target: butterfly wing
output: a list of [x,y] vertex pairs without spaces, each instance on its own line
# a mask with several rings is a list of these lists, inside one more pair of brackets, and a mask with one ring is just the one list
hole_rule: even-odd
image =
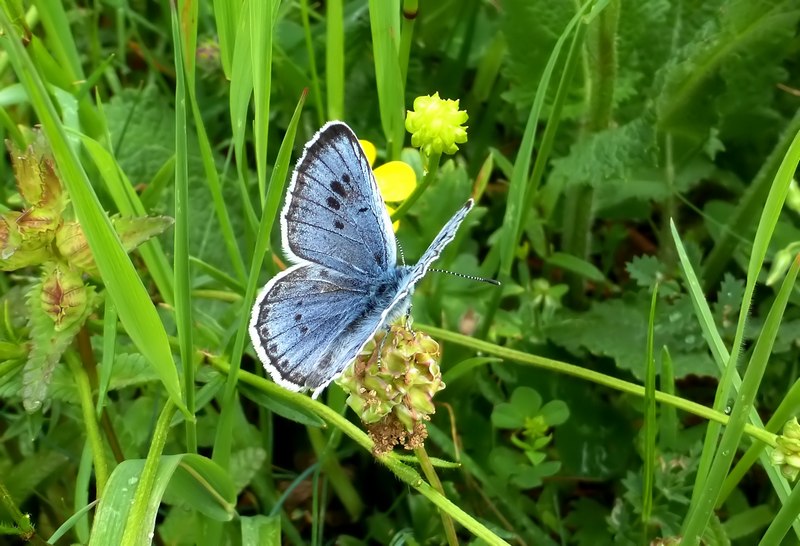
[[390,219],[368,161],[355,135],[348,126],[340,122],[330,122],[322,127],[307,145],[295,169],[281,217],[284,250],[296,262],[302,260],[318,264],[345,274],[372,278],[379,277],[396,266],[396,248]]
[[355,333],[348,329],[362,317],[368,314],[369,286],[358,280],[312,264],[300,264],[290,268],[271,279],[259,295],[252,312],[249,331],[253,344],[260,359],[277,384],[294,391],[309,388],[320,390],[341,372],[357,351],[369,338],[362,339],[358,348],[350,351],[351,356],[342,363],[341,346],[358,344],[354,341],[344,341]]
[[434,261],[439,258],[444,249],[454,238],[461,224],[474,205],[473,199],[469,199],[453,216],[440,231],[428,248],[424,253],[416,265],[411,268],[411,273],[409,277],[409,282],[412,286],[418,282],[426,273]]

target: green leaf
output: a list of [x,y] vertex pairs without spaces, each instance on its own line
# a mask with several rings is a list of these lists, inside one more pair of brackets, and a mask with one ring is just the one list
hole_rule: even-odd
[[257,544],[265,546],[279,546],[281,543],[281,521],[279,516],[268,516],[259,515],[255,516],[241,517],[242,544]]
[[[235,513],[236,488],[225,471],[210,459],[194,454],[161,456],[154,488],[148,494],[145,520],[150,529],[140,529],[137,544],[146,545],[150,543],[159,507],[169,487],[169,498],[186,505],[217,521],[230,521]],[[138,481],[144,467],[145,460],[125,460],[113,471],[98,507],[89,544],[97,545],[120,544],[128,513],[133,503]]]
[[84,286],[87,302],[83,312],[63,330],[57,330],[54,321],[42,308],[42,284],[38,281],[30,291],[28,297],[29,320],[31,347],[23,370],[22,383],[22,396],[25,409],[30,412],[39,410],[47,398],[53,372],[60,360],[62,355],[72,342],[88,316],[94,312],[100,300],[92,287]]
[[602,282],[606,281],[605,275],[595,266],[591,263],[576,256],[561,252],[554,252],[546,258],[546,262],[552,266],[576,273],[586,278],[595,282]]
[[516,407],[511,404],[504,403],[496,406],[495,407],[492,412],[491,417],[492,424],[497,428],[504,429],[519,429],[523,427],[525,414],[521,414]]
[[[581,313],[562,311],[560,320],[554,321],[546,328],[548,337],[555,343],[579,355],[585,350],[594,355],[612,357],[619,368],[629,370],[640,380],[644,379],[644,363],[641,357],[647,340],[648,305],[643,297],[594,302],[588,311]],[[705,349],[700,329],[695,320],[689,299],[685,295],[672,302],[662,303],[657,311],[655,345],[660,346],[668,345],[673,356],[674,372],[677,379],[690,375],[701,375],[718,376],[718,371]]]
[[563,400],[551,400],[544,405],[539,412],[549,426],[556,426],[562,424],[568,420],[570,414],[569,407]]
[[595,187],[622,186],[636,183],[632,178],[634,166],[654,165],[655,134],[650,123],[642,118],[626,124],[594,133],[574,143],[568,155],[552,160],[553,169],[549,183],[562,187],[583,184]]
[[[694,129],[701,138],[707,131],[707,127],[715,123],[721,106],[723,111],[736,114],[743,110],[761,110],[772,101],[762,99],[781,78],[781,70],[778,65],[789,51],[786,44],[794,35],[800,11],[792,0],[741,0],[730,2],[705,2],[679,17],[697,15],[693,20],[704,22],[701,27],[689,25],[680,33],[679,40],[685,44],[666,64],[657,77],[657,94],[655,105],[659,127],[668,130],[681,130]],[[709,104],[709,97],[715,97],[716,104]],[[738,124],[750,130],[751,124]],[[754,108],[745,108],[749,103]]]
[[510,402],[513,407],[522,415],[526,417],[531,417],[536,415],[540,410],[542,402],[542,397],[535,389],[525,386],[519,386],[513,391]]
[[472,357],[474,358],[465,359],[449,369],[444,373],[442,378],[444,383],[449,386],[462,377],[469,377],[472,370],[491,363],[498,363],[502,362],[502,359],[494,357]]

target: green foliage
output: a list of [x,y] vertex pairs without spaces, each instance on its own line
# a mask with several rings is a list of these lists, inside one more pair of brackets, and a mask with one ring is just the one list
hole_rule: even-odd
[[[10,1],[0,13],[0,130],[10,153],[0,161],[0,325],[0,534],[35,544],[200,544],[524,544],[596,546],[623,544],[788,544],[800,538],[800,499],[783,476],[795,477],[795,431],[776,436],[800,409],[800,300],[791,285],[797,270],[799,189],[791,182],[800,158],[797,52],[800,11],[796,0],[624,1],[347,0],[280,2],[77,3]],[[446,389],[417,392],[412,451],[384,449],[380,427],[358,421],[336,382],[316,401],[267,379],[244,329],[257,288],[287,265],[278,216],[293,162],[320,124],[336,116],[377,148],[377,166],[399,158],[414,169],[419,189],[400,209],[397,237],[407,263],[415,263],[453,212],[472,196],[477,204],[434,267],[502,281],[502,287],[432,272],[415,287],[409,343],[422,331],[436,341],[417,364],[440,373]],[[417,97],[437,93],[468,112],[466,139],[447,159],[417,149],[403,122]],[[416,380],[400,356],[393,370],[397,393]],[[380,370],[386,360],[365,354],[365,370]]]

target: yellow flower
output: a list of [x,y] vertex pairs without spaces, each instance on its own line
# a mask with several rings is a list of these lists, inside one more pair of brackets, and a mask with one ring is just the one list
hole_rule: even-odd
[[[390,215],[395,211],[389,203],[396,204],[402,202],[413,192],[417,183],[416,174],[412,167],[401,161],[390,161],[378,167],[373,170],[382,198],[386,204]],[[374,164],[377,155],[376,148],[371,142],[364,140],[359,140],[371,166]],[[392,226],[396,232],[400,221],[395,221]]]
[[467,112],[459,110],[459,100],[440,99],[438,92],[431,96],[419,96],[414,100],[413,111],[408,111],[405,123],[405,129],[413,135],[411,141],[413,146],[421,149],[424,154],[430,156],[434,154],[454,154],[458,149],[457,145],[467,141],[467,127],[462,125],[468,120]]

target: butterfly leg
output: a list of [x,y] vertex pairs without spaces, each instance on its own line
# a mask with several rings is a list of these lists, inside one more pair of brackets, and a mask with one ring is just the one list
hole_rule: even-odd
[[415,335],[415,333],[412,326],[413,320],[411,312],[412,310],[412,306],[413,305],[409,304],[404,316],[405,320],[405,328],[413,334],[411,335]]

